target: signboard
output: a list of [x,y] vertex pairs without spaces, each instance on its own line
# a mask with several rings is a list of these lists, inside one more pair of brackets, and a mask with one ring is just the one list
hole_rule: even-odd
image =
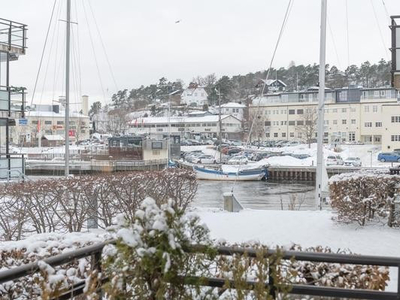
[[71,137],[75,137],[75,130],[69,130],[68,135]]
[[26,119],[19,119],[19,120],[18,124],[22,126],[24,126],[28,124],[28,120]]

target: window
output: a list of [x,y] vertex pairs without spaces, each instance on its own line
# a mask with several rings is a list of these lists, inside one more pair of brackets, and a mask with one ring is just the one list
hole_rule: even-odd
[[378,106],[377,105],[373,105],[373,112],[378,112]]
[[302,133],[300,131],[298,134],[298,138],[302,138]]
[[346,119],[342,119],[342,125],[346,125],[347,124],[347,120]]
[[324,120],[324,124],[327,125],[329,125],[329,120]]
[[265,126],[271,126],[271,121],[265,121]]
[[278,133],[274,133],[274,137],[278,137]]
[[295,126],[295,121],[289,121],[289,126]]
[[295,110],[294,109],[290,109],[289,111],[289,115],[294,115],[295,114]]
[[356,112],[356,108],[354,107],[352,107],[351,110],[351,112]]
[[356,124],[356,119],[351,119],[351,124],[354,124],[352,125]]
[[286,138],[286,133],[284,131],[282,134],[282,138]]
[[400,135],[391,135],[391,139],[392,143],[394,141],[400,141]]
[[382,122],[376,122],[375,125],[375,127],[382,127]]
[[290,132],[290,137],[293,138],[294,138],[294,134],[295,136],[294,132]]
[[369,112],[369,106],[364,106],[364,112]]
[[304,125],[304,121],[300,120],[302,121],[297,121],[297,125],[300,126]]
[[381,141],[381,136],[374,136],[374,142],[376,142],[380,143]]
[[333,120],[333,124],[336,125],[337,125],[337,120]]
[[160,150],[152,150],[152,154],[156,156],[159,155],[160,155]]
[[391,122],[394,123],[400,123],[400,116],[392,116],[391,118]]
[[288,124],[287,123],[287,121],[281,121],[281,126]]
[[350,142],[356,141],[355,140],[355,132],[349,132],[348,139]]
[[298,109],[297,112],[297,114],[303,114],[304,113],[303,109]]
[[333,113],[337,113],[337,109],[333,109]]
[[52,134],[52,131],[50,130],[45,130],[45,134]]
[[164,130],[161,128],[157,128],[158,133],[159,132],[162,132]]
[[85,130],[81,130],[81,133],[85,133]]
[[270,137],[270,133],[266,133],[266,137],[269,138]]
[[45,121],[45,125],[51,125],[52,123],[52,121]]
[[32,124],[38,124],[38,121],[32,121]]
[[324,109],[324,113],[329,113],[329,109]]
[[372,127],[372,122],[365,122],[364,127]]
[[342,113],[346,113],[347,111],[347,109],[346,108],[342,108]]
[[[158,141],[159,142],[152,142],[152,149],[162,149],[162,142]],[[153,152],[154,154],[154,151]]]
[[281,110],[281,114],[286,114],[286,110]]
[[57,121],[57,125],[64,125],[64,121]]

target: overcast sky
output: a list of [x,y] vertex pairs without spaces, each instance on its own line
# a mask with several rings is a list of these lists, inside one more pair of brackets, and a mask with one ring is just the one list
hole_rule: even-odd
[[[73,61],[77,62],[78,52],[77,35],[79,39],[81,79],[81,92],[90,96],[91,102],[109,97],[118,89],[129,89],[156,82],[163,76],[171,80],[182,79],[187,85],[193,77],[214,73],[218,76],[244,74],[266,69],[271,58],[288,2],[288,0],[204,0],[200,1],[184,0],[115,0],[111,1],[99,0],[84,0],[78,1],[72,0],[72,20],[79,24],[74,25]],[[377,62],[382,58],[389,60],[390,35],[388,15],[400,14],[400,0],[347,0],[348,12],[349,44],[347,43],[346,0],[328,0],[327,63],[344,69],[349,64],[359,64],[364,61]],[[0,17],[28,24],[28,54],[11,64],[13,86],[27,86],[29,94],[27,98],[30,102],[44,42],[54,0],[15,0],[2,3]],[[313,64],[319,61],[320,0],[295,0],[273,67],[287,67],[292,60],[297,64]],[[64,65],[64,24],[66,0],[57,0],[54,18],[34,103],[48,103],[62,94]],[[117,85],[113,82],[90,8],[94,13]],[[78,64],[74,62],[72,87],[79,86]],[[94,56],[88,28],[89,23],[95,52]],[[100,81],[95,58],[100,72]],[[79,92],[74,91],[76,99]],[[374,6],[378,22],[375,17]]]

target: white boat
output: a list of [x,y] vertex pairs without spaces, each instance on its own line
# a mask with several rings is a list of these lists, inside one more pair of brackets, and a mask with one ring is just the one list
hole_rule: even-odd
[[260,168],[240,170],[236,172],[225,172],[221,170],[216,170],[204,168],[205,167],[194,166],[193,169],[196,173],[197,179],[204,180],[232,181],[256,181],[263,180],[267,179],[268,174],[268,170],[264,167]]

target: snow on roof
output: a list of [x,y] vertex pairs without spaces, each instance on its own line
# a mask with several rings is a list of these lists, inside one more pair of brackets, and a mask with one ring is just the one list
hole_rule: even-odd
[[226,108],[245,108],[246,106],[242,104],[233,102],[231,102],[221,105],[221,107]]
[[[170,123],[199,123],[210,122],[210,123],[219,121],[219,116],[217,115],[205,115],[207,116],[197,117],[171,117],[170,119]],[[168,123],[168,118],[166,117],[149,117],[147,118],[139,118],[131,121],[131,124],[136,124],[134,123],[141,124],[141,123],[148,124],[163,124]],[[229,117],[233,118],[238,120],[238,119],[230,115],[221,115],[221,119],[223,120]]]
[[270,85],[276,82],[277,81],[284,86],[287,86],[283,81],[274,79],[267,79],[269,80],[260,79],[269,86]]
[[64,141],[64,137],[60,135],[44,135],[44,138],[48,140],[49,141]]
[[[65,118],[65,111],[61,111],[58,113],[56,113],[52,111],[30,111],[26,112],[26,114],[27,117],[41,117],[60,118]],[[79,113],[75,112],[70,112],[70,117],[81,118],[89,118],[89,117]]]

